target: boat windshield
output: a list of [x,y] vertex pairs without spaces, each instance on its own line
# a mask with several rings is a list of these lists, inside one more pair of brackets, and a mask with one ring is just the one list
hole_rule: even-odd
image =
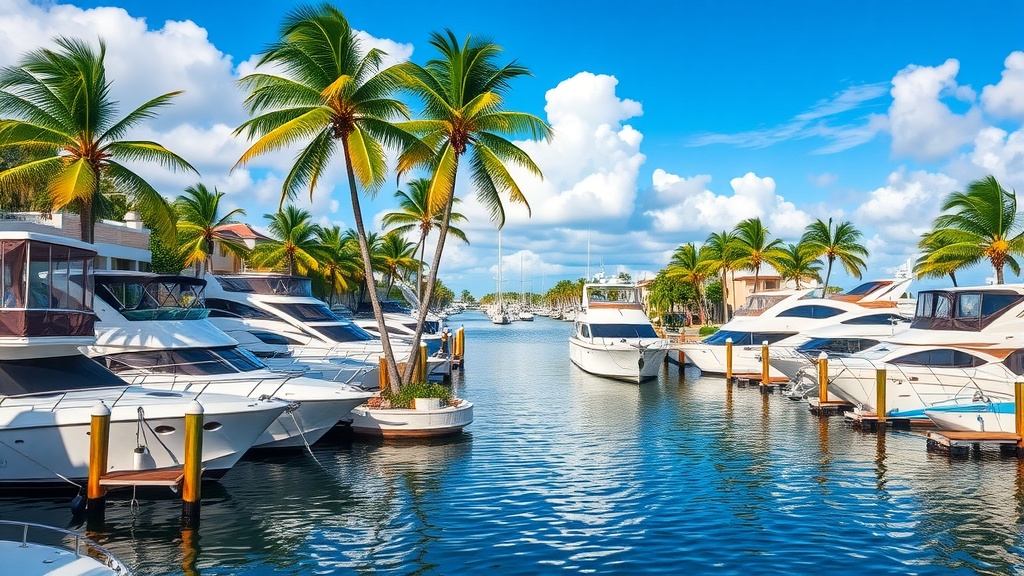
[[297,276],[215,276],[224,291],[270,295],[297,296],[312,297],[311,282],[309,278]]
[[135,372],[198,376],[232,374],[265,368],[264,364],[250,354],[233,347],[211,349],[173,349],[138,351],[107,355],[103,360],[106,366],[114,373]]
[[638,303],[636,292],[634,288],[627,286],[587,286],[587,302],[594,303],[627,304],[633,305]]
[[138,278],[96,275],[96,296],[117,310],[129,321],[168,320],[185,320],[204,319],[208,314],[204,297],[205,281],[184,277],[142,277]]
[[734,345],[759,345],[766,341],[770,344],[772,344],[796,334],[796,332],[787,332],[773,333],[763,332],[759,333],[724,330],[720,330],[706,337],[702,342],[706,344],[715,345],[725,345],[727,339],[731,338]]
[[359,342],[375,340],[374,336],[355,324],[347,322],[338,322],[327,324],[317,324],[311,325],[308,327],[318,332],[328,339],[335,342]]
[[1024,300],[1024,295],[1008,290],[988,290],[977,292],[924,291],[919,294],[915,316],[910,327],[918,329],[972,331],[981,331],[1010,309]]
[[84,355],[6,360],[0,363],[0,395],[9,396],[83,389],[114,387],[125,387],[126,383],[111,372]]
[[331,321],[336,322],[341,321],[339,317],[332,312],[326,305],[322,304],[292,303],[269,303],[271,307],[301,322]]
[[785,295],[752,294],[748,296],[743,306],[740,307],[734,311],[734,316],[757,316],[788,297]]
[[654,329],[650,324],[590,324],[590,330],[593,338],[608,338],[612,339],[623,338],[659,338]]
[[826,352],[829,356],[843,356],[858,353],[879,344],[878,340],[862,338],[813,338],[796,348],[797,351],[803,353],[816,356],[822,352]]

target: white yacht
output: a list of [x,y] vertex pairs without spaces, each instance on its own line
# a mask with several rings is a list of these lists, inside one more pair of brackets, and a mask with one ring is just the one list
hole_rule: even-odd
[[[80,481],[88,476],[91,414],[101,401],[110,411],[108,471],[178,466],[184,459],[184,425],[186,408],[197,399],[205,410],[203,463],[207,476],[216,477],[227,471],[288,406],[284,402],[218,394],[153,390],[130,385],[81,353],[78,348],[94,343],[92,261],[96,254],[90,245],[64,238],[21,231],[0,231],[0,277],[6,293],[0,308],[0,463],[0,485],[41,485]],[[145,457],[136,458],[136,449]]]
[[873,408],[876,401],[876,369],[885,367],[888,381],[886,413],[919,419],[925,417],[924,410],[932,405],[981,397],[997,402],[1013,401],[1013,382],[1024,373],[1024,284],[967,287],[922,291],[918,296],[916,313],[910,328],[861,353],[829,361],[829,393],[864,407]]
[[253,398],[270,397],[290,403],[292,407],[276,419],[255,443],[254,448],[277,448],[298,447],[315,442],[341,420],[348,418],[352,409],[366,401],[373,393],[346,384],[272,371],[250,353],[238,347],[236,341],[206,320],[205,293],[206,281],[193,277],[132,272],[108,271],[95,274],[96,313],[99,321],[96,326],[97,342],[84,351],[127,381],[147,388],[179,391],[228,393]]
[[606,377],[638,383],[657,376],[669,347],[669,341],[658,337],[649,319],[643,311],[636,286],[632,284],[608,282],[604,283],[585,284],[583,288],[582,308],[576,316],[573,333],[569,336],[569,349],[571,361],[586,372]]
[[[725,352],[727,339],[731,339],[733,346],[733,373],[759,373],[763,370],[760,355],[763,341],[773,346],[795,348],[807,342],[809,332],[826,326],[845,323],[852,326],[856,323],[890,325],[901,313],[898,305],[913,279],[909,274],[900,274],[895,278],[866,282],[847,292],[822,298],[818,289],[787,289],[758,292],[748,296],[744,306],[736,310],[734,318],[722,326],[720,330],[697,343],[683,343],[680,347],[688,361],[700,368],[703,373],[722,374],[726,372]],[[771,370],[771,376],[785,376],[774,366]]]
[[[410,311],[398,309],[385,310],[383,314],[386,328],[393,342],[397,341],[410,346],[416,330],[417,322],[415,311]],[[435,314],[428,312],[421,336],[421,341],[427,344],[428,354],[434,355],[440,350],[443,327],[443,320]],[[380,338],[380,333],[375,318],[371,317],[360,316],[351,318],[354,323],[375,338]]]
[[0,555],[3,559],[6,573],[24,576],[131,576],[129,568],[108,550],[80,533],[60,528],[35,523],[0,520]]

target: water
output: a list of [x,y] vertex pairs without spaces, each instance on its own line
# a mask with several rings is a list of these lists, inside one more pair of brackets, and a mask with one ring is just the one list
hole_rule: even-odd
[[[141,574],[480,574],[679,574],[797,574],[823,570],[840,574],[1024,574],[1024,550],[1020,527],[1024,498],[1024,464],[990,453],[957,462],[926,451],[923,437],[911,433],[867,434],[849,429],[839,418],[819,422],[801,403],[743,388],[728,389],[722,380],[666,367],[658,381],[638,386],[588,376],[569,364],[566,340],[571,324],[545,319],[496,327],[480,313],[468,312],[451,320],[467,327],[467,366],[455,393],[475,402],[476,421],[458,438],[433,442],[367,443],[332,437],[314,446],[315,457],[293,452],[245,459],[220,482],[203,486],[202,524],[196,536],[179,530],[180,503],[165,490],[141,499],[133,516],[129,492],[110,496],[104,530],[89,533]],[[70,526],[68,498],[34,498],[0,497],[0,517]]]

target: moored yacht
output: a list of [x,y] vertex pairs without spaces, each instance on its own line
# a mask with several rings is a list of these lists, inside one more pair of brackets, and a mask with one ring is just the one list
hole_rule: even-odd
[[669,346],[668,340],[659,338],[641,305],[637,288],[632,284],[608,282],[587,284],[583,287],[582,308],[576,317],[573,333],[569,337],[570,360],[584,371],[601,376],[637,383],[656,377],[661,367]]
[[97,273],[95,278],[96,312],[99,321],[96,326],[97,342],[85,351],[129,382],[151,389],[228,393],[252,398],[271,397],[292,404],[291,408],[276,419],[255,443],[255,448],[284,448],[313,443],[340,421],[350,418],[351,410],[372,396],[370,392],[342,383],[271,371],[257,358],[237,345],[236,341],[206,320],[205,280],[184,276],[112,271]]
[[[203,464],[208,476],[220,476],[230,468],[288,405],[284,402],[244,398],[230,395],[161,391],[132,386],[80,353],[79,348],[94,343],[92,260],[96,254],[89,245],[64,238],[21,231],[0,231],[0,275],[4,290],[0,318],[0,462],[0,484],[35,485],[60,484],[85,478],[88,473],[91,415],[101,401],[110,412],[108,471],[177,466],[184,460],[185,409],[196,399],[204,406]],[[137,449],[145,458],[136,458]]]
[[[734,373],[760,373],[762,369],[760,355],[762,344],[795,348],[805,343],[809,332],[827,326],[844,323],[851,325],[858,323],[888,326],[902,314],[898,304],[912,281],[910,274],[900,274],[893,278],[866,282],[847,292],[822,298],[818,289],[787,289],[759,292],[749,295],[744,305],[735,311],[735,316],[716,332],[697,343],[683,343],[680,347],[689,362],[693,363],[705,373],[723,375],[726,371],[725,344],[731,339],[733,356],[732,365]],[[774,366],[771,370],[771,376],[785,376]]]
[[876,369],[886,369],[888,386],[886,412],[894,416],[925,417],[924,410],[932,405],[980,396],[995,402],[1013,401],[1013,381],[1024,373],[1024,286],[1009,284],[922,291],[918,296],[916,313],[910,328],[859,354],[829,361],[829,392],[850,402],[873,409],[876,400]]

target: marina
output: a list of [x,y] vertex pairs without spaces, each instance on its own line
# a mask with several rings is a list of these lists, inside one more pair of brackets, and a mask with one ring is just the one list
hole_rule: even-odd
[[[1024,463],[988,449],[953,465],[945,454],[927,451],[925,436],[915,433],[864,434],[837,418],[818,419],[800,402],[726,384],[722,377],[703,377],[694,369],[666,365],[654,380],[638,386],[589,375],[567,360],[566,341],[573,325],[541,317],[532,322],[497,327],[481,312],[466,312],[451,319],[465,325],[467,364],[454,378],[453,392],[476,403],[477,420],[459,436],[425,441],[367,442],[334,432],[313,446],[311,451],[248,455],[217,483],[203,485],[202,524],[195,533],[180,531],[180,502],[165,489],[149,491],[134,504],[129,491],[109,494],[104,526],[86,533],[140,574],[262,574],[390,572],[538,574],[567,570],[571,572],[675,574],[684,563],[692,573],[773,573],[805,572],[826,563],[832,573],[1005,574],[1024,564],[1024,549],[1016,526],[1024,501]],[[71,516],[67,497],[5,494],[0,502],[3,518],[67,526]]]

